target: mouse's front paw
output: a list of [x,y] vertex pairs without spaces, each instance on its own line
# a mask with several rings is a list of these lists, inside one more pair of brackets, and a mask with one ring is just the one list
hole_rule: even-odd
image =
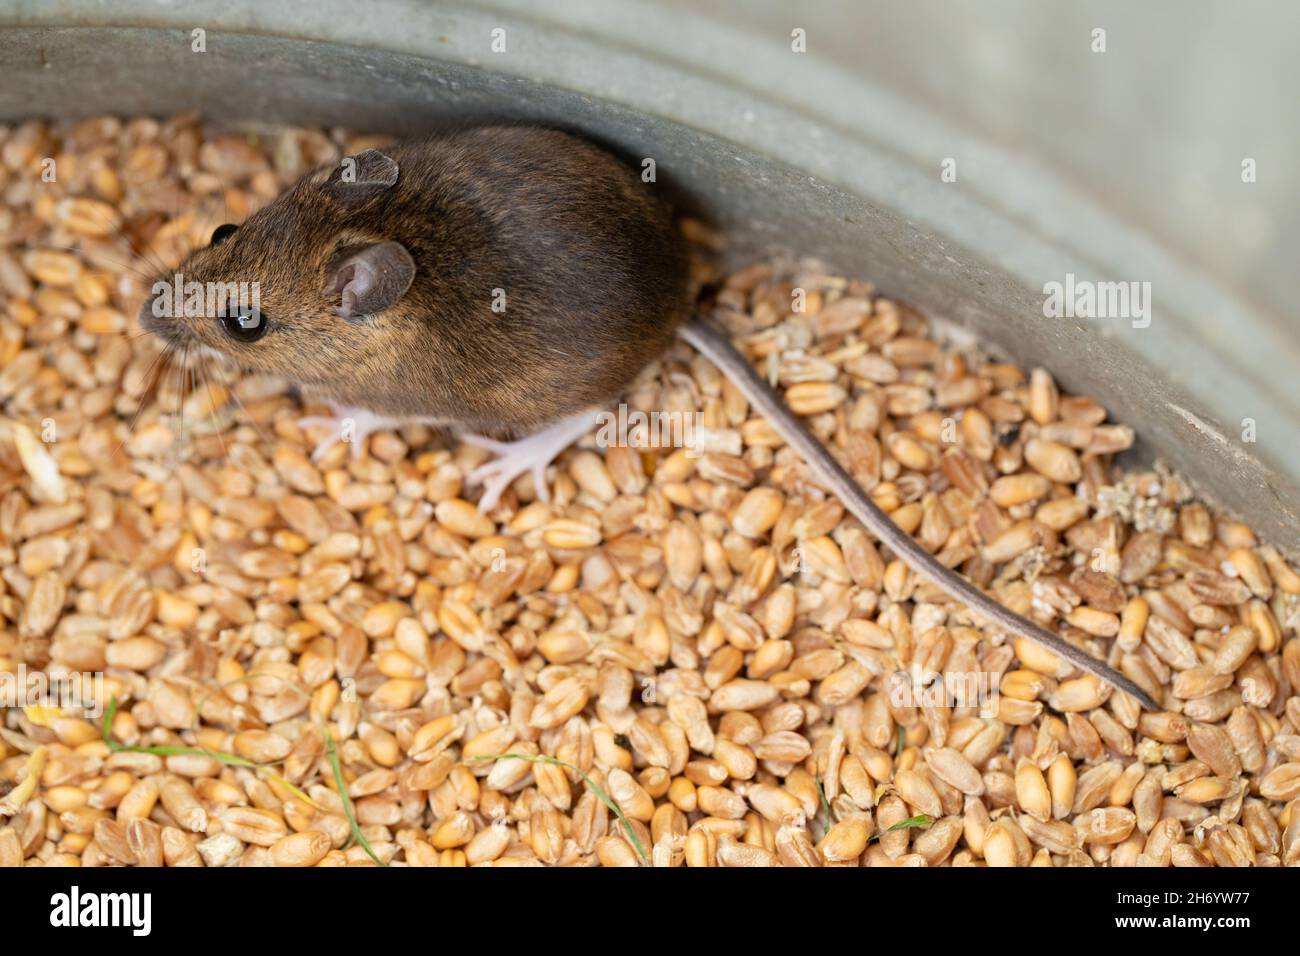
[[486,512],[495,507],[502,495],[519,476],[531,473],[537,497],[544,502],[551,500],[544,470],[566,448],[596,425],[599,412],[593,409],[570,416],[540,431],[516,441],[500,441],[462,432],[459,437],[463,442],[493,451],[498,456],[471,472],[466,479],[468,485],[483,484],[484,490],[478,504],[480,510]]
[[312,462],[319,462],[337,442],[341,441],[350,446],[352,458],[359,458],[365,446],[366,440],[373,432],[395,429],[401,426],[403,420],[376,414],[365,409],[338,406],[334,417],[308,416],[298,419],[297,423],[300,429],[325,428],[328,432],[317,444],[312,454]]
[[[483,493],[479,501],[479,510],[488,511],[495,507],[504,493],[517,478],[526,473],[531,473],[538,498],[544,502],[549,500],[549,492],[546,482],[545,469],[549,462],[534,462],[522,461],[505,452],[498,452],[499,456],[472,471],[466,478],[467,485],[483,485]],[[462,440],[490,449],[488,440],[476,435],[462,435]]]

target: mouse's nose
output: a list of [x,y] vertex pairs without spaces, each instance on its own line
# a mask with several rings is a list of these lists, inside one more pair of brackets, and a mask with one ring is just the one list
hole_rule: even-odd
[[139,308],[137,315],[137,319],[141,327],[149,331],[156,331],[154,310],[156,297],[151,293],[144,299]]
[[138,311],[137,318],[140,325],[143,329],[156,334],[164,331],[169,326],[170,313],[168,307],[171,298],[166,293],[152,291],[147,294]]

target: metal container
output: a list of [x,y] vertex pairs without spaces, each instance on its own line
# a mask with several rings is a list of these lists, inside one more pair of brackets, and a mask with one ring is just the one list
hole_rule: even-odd
[[[194,109],[229,123],[326,125],[415,134],[452,122],[524,119],[579,131],[635,157],[648,157],[691,207],[723,230],[737,259],[774,248],[815,256],[977,336],[982,344],[1023,364],[1046,366],[1066,388],[1096,397],[1143,438],[1139,455],[1157,454],[1291,555],[1300,551],[1300,331],[1290,287],[1300,222],[1300,173],[1294,165],[1296,64],[1286,48],[1300,21],[1296,8],[1257,2],[1223,9],[1203,2],[1052,4],[1013,0],[972,5],[921,0],[913,4],[586,0],[432,3],[415,0],[317,0],[311,3],[177,0],[7,0],[0,4],[0,121],[39,116],[166,114]],[[1053,282],[1077,291],[1093,283],[1150,283],[1146,306],[1119,317],[1050,316]]]

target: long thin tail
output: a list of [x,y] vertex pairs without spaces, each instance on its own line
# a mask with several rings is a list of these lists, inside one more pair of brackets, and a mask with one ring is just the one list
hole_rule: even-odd
[[1133,681],[1062,638],[1002,606],[955,571],[944,566],[909,535],[901,530],[811,432],[727,339],[702,319],[693,319],[679,329],[680,336],[712,362],[740,389],[751,404],[773,425],[784,440],[798,451],[820,480],[866,528],[904,560],[915,573],[1006,630],[1043,647],[1103,681],[1133,696],[1148,710],[1160,710],[1156,702]]

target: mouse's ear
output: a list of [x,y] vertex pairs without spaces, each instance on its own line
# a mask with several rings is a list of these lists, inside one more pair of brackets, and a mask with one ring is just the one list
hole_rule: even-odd
[[386,241],[347,252],[332,264],[325,291],[326,296],[340,296],[341,302],[337,311],[343,318],[354,318],[382,311],[397,303],[409,288],[415,275],[415,264],[409,252],[398,242]]
[[380,193],[396,184],[399,174],[398,164],[390,157],[375,149],[367,149],[353,156],[344,157],[325,180],[323,187],[330,196],[344,205],[354,206],[363,204],[376,197]]

